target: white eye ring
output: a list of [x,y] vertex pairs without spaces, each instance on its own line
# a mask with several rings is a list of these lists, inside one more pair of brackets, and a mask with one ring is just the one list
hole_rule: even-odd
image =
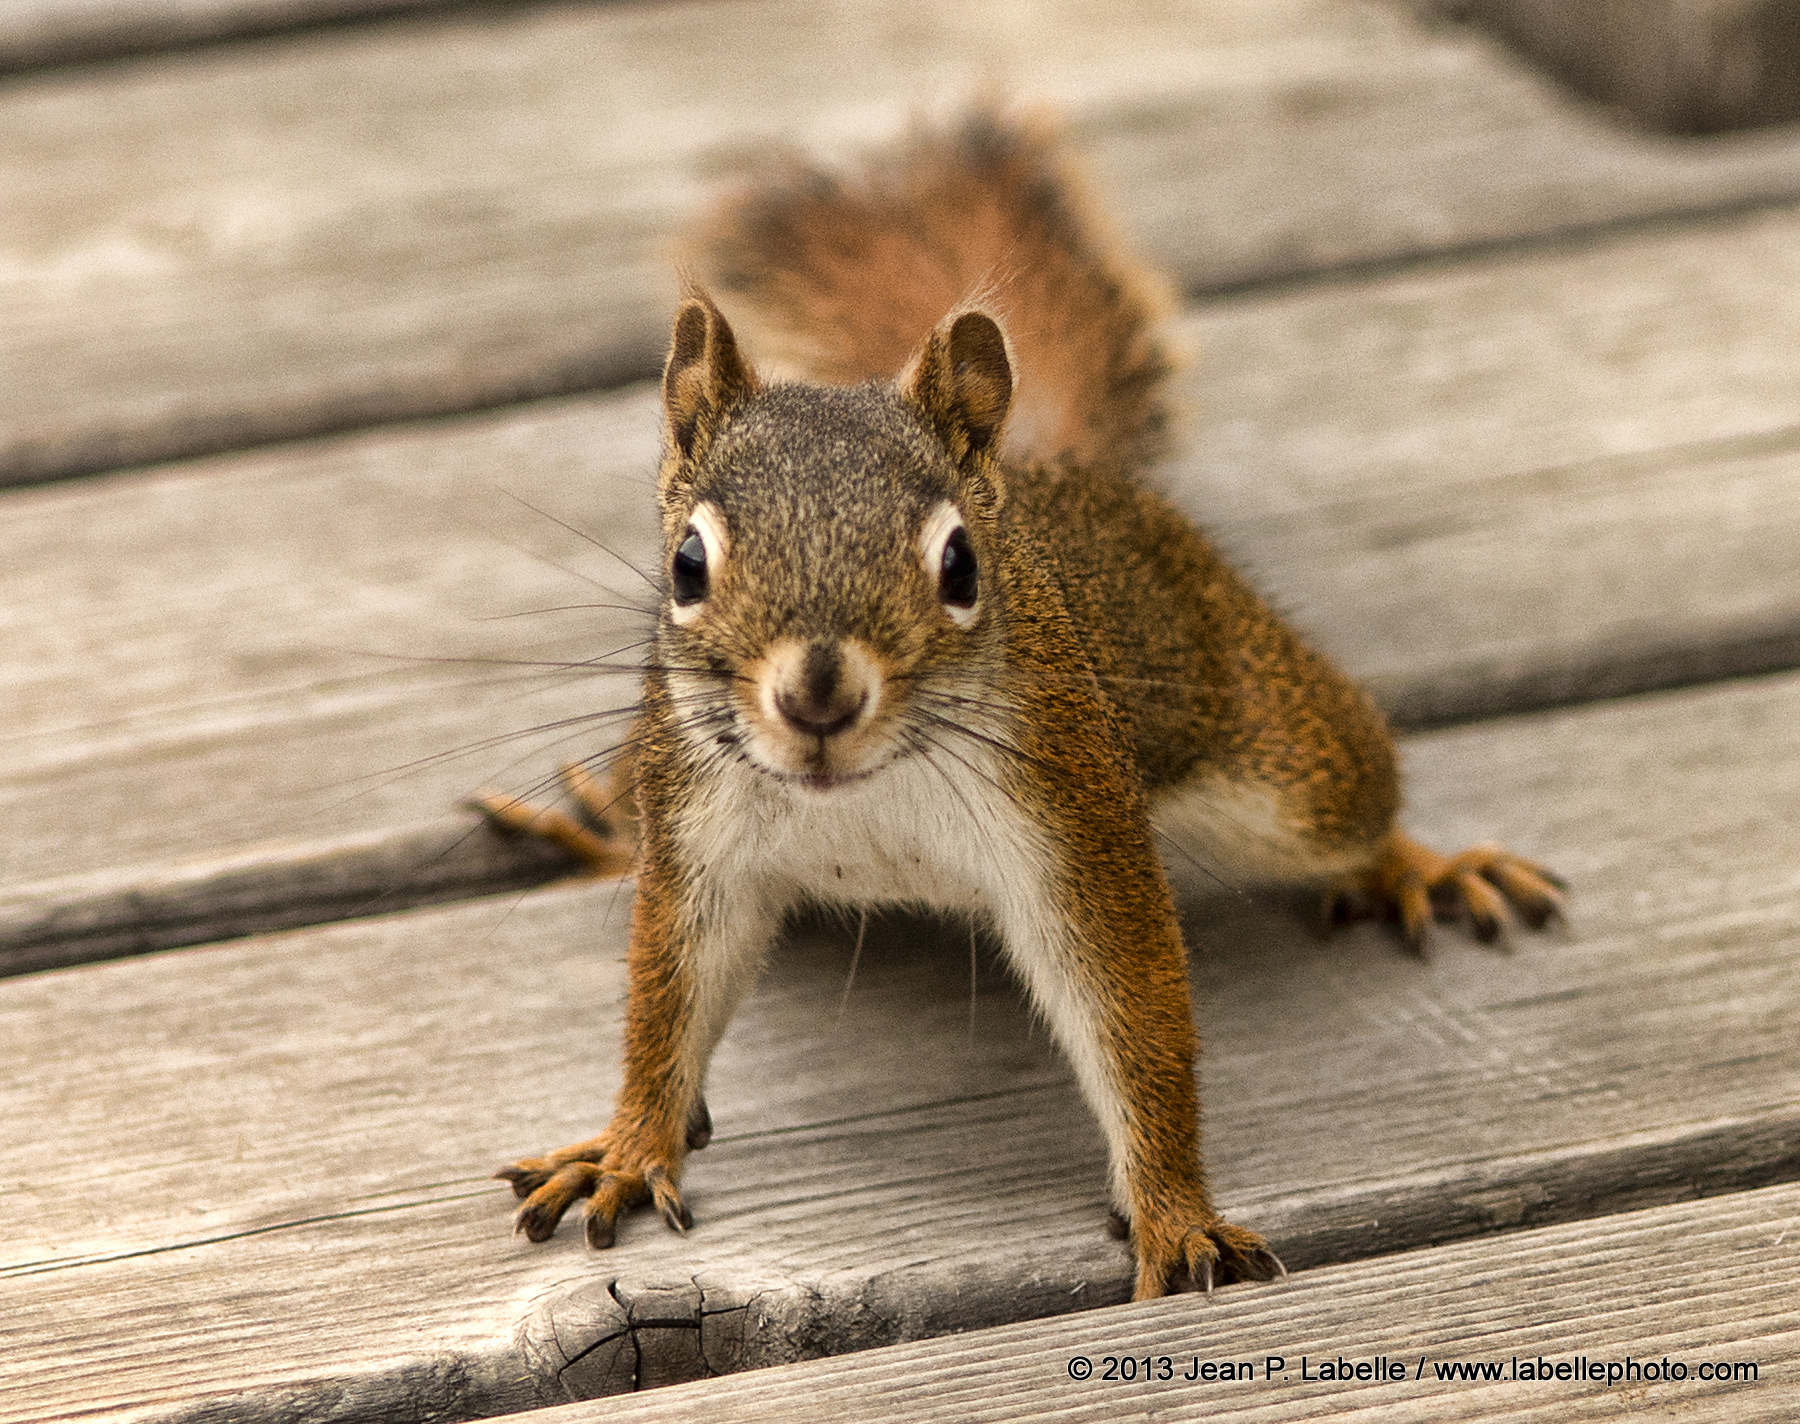
[[[965,528],[964,519],[954,504],[949,501],[942,501],[927,514],[920,536],[919,547],[924,568],[935,590],[942,576],[945,547],[954,533]],[[940,602],[944,613],[959,627],[966,628],[975,623],[980,611],[980,597],[967,608]]]
[[[708,583],[715,582],[723,567],[730,543],[723,517],[717,506],[708,501],[697,504],[689,514],[688,523],[699,536],[706,550]],[[668,612],[671,619],[677,626],[686,626],[697,619],[708,602],[703,598],[693,603],[685,605],[669,601]]]

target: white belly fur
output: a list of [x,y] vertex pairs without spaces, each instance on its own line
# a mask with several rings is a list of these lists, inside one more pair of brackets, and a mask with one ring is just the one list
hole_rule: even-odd
[[991,926],[1069,1058],[1109,1141],[1115,1197],[1125,1201],[1126,1122],[1119,1085],[1103,1043],[1102,1007],[1094,998],[1064,907],[1058,903],[1054,857],[1039,826],[999,786],[998,770],[988,756],[962,749],[943,771],[915,755],[885,768],[864,781],[818,794],[740,766],[707,781],[707,790],[676,828],[696,873],[696,963],[709,1048],[785,914],[801,902],[856,908],[896,905],[972,915]]
[[746,766],[716,778],[680,829],[702,883],[722,897],[724,910],[733,898],[746,895],[776,910],[803,900],[855,908],[902,905],[992,918],[998,916],[997,886],[1042,885],[1047,866],[1040,839],[1015,804],[998,790],[996,770],[970,755],[976,772],[955,765],[946,775],[915,755],[889,765],[863,781],[821,792],[777,781]]

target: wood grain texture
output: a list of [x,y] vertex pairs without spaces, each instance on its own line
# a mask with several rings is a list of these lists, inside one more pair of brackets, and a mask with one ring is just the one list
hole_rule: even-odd
[[[1788,1186],[1306,1272],[1274,1285],[1232,1287],[1206,1302],[1185,1296],[700,1382],[642,1397],[581,1404],[533,1414],[534,1424],[645,1420],[668,1424],[742,1424],[791,1419],[801,1406],[814,1417],[922,1424],[1052,1418],[1074,1424],[1105,1420],[1206,1420],[1519,1421],[1705,1418],[1725,1424],[1789,1420],[1800,1405],[1800,1314],[1791,1287],[1800,1262],[1800,1189]],[[1506,1377],[1489,1383],[1437,1378],[1437,1365],[1497,1364]],[[1699,1367],[1756,1364],[1755,1379],[1701,1382]],[[1569,1369],[1563,1380],[1512,1379],[1517,1365],[1535,1373],[1540,1360]],[[1199,1379],[1201,1365],[1237,1367],[1250,1363],[1250,1379]],[[1105,1380],[1106,1358],[1131,1362],[1132,1379]],[[1338,1381],[1339,1361],[1369,1366],[1362,1381]],[[1069,1378],[1071,1360],[1088,1360],[1095,1373],[1083,1383]],[[1374,1379],[1377,1362],[1401,1368],[1404,1378]],[[1686,1380],[1662,1379],[1664,1360],[1688,1370]],[[1171,1379],[1144,1378],[1145,1357],[1159,1375],[1167,1358]],[[1623,1378],[1628,1359],[1640,1366],[1636,1378]],[[1598,1380],[1570,1377],[1598,1366]]]
[[0,74],[55,64],[82,62],[286,29],[446,7],[455,0],[10,0],[0,11]]
[[710,0],[690,5],[517,4],[12,79],[0,99],[0,481],[31,481],[622,381],[655,370],[673,289],[662,250],[671,232],[731,173],[794,144],[841,154],[993,84],[1062,107],[1127,233],[1192,292],[1675,214],[1793,199],[1800,191],[1800,136],[1779,133],[1681,146],[1614,126],[1478,36],[1427,29],[1366,0],[1232,0],[1198,9],[1170,0],[1125,7],[1087,3],[887,6],[876,0]]
[[[640,389],[300,445],[0,498],[0,623],[9,653],[0,681],[0,805],[13,832],[0,846],[0,960],[18,970],[479,892],[556,873],[556,865],[476,834],[453,808],[482,783],[528,793],[566,756],[594,754],[619,740],[646,617],[640,568],[653,559],[654,398]],[[1207,302],[1184,319],[1182,335],[1200,354],[1181,387],[1196,433],[1165,484],[1296,621],[1370,685],[1399,721],[1415,726],[1800,663],[1800,299],[1800,214],[1786,211],[1427,271]]]
[[[509,1196],[482,1176],[501,1159],[591,1132],[615,1085],[623,907],[617,887],[593,885],[12,979],[0,985],[0,1018],[14,1068],[0,1094],[0,1197],[9,1212],[0,1272],[0,1419],[41,1419],[105,1408],[130,1418],[347,1420],[489,1413],[653,1380],[903,1341],[1123,1299],[1128,1261],[1103,1230],[1104,1149],[1064,1067],[985,951],[971,1027],[965,937],[901,919],[875,925],[847,999],[845,935],[799,934],[726,1036],[708,1089],[718,1133],[684,1180],[698,1224],[686,1239],[634,1219],[612,1255],[592,1256],[568,1230],[540,1249],[506,1235]],[[1444,934],[1430,963],[1408,958],[1372,926],[1321,944],[1284,905],[1199,898],[1204,877],[1185,876],[1214,1178],[1227,1208],[1304,1267],[1739,1190],[1800,1177],[1799,1049],[1791,1028],[1800,993],[1800,904],[1791,813],[1800,789],[1800,677],[1789,676],[1440,731],[1408,739],[1413,827],[1439,844],[1493,834],[1558,866],[1577,886],[1573,931],[1497,954]],[[1429,1320],[1453,1337],[1455,1308]]]
[[1800,119],[1800,6],[1793,0],[1438,0],[1437,11],[1470,18],[1487,25],[1594,97],[1621,105],[1642,123],[1676,133],[1707,132]]

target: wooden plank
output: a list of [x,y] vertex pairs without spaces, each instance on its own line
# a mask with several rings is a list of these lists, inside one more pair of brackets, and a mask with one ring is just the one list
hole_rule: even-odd
[[1436,10],[1480,21],[1544,62],[1588,94],[1624,107],[1639,121],[1676,133],[1707,132],[1800,119],[1800,6],[1793,0],[1439,0]]
[[[1186,397],[1197,414],[1195,448],[1178,486],[1186,503],[1319,639],[1372,685],[1399,719],[1411,725],[1791,665],[1797,651],[1790,597],[1800,586],[1783,546],[1796,548],[1792,475],[1763,481],[1800,447],[1800,229],[1791,210],[1399,276],[1207,303],[1191,333],[1203,361]],[[1404,670],[1409,645],[1444,650],[1429,689]],[[1767,517],[1778,536],[1759,554],[1738,533]]]
[[0,12],[0,74],[48,65],[91,61],[134,53],[306,26],[444,7],[454,0],[180,0],[172,5],[168,0],[11,0]]
[[[719,1134],[684,1179],[698,1225],[686,1239],[634,1220],[612,1255],[594,1256],[567,1230],[543,1249],[506,1236],[509,1196],[482,1176],[500,1159],[591,1131],[615,1084],[623,899],[605,885],[431,911],[5,981],[0,1006],[13,1071],[0,1092],[0,1173],[10,1225],[0,1252],[0,1420],[111,1410],[132,1418],[338,1418],[494,1411],[716,1369],[773,1363],[1119,1301],[1127,1286],[1125,1250],[1103,1232],[1103,1148],[1062,1064],[987,956],[970,1027],[966,937],[901,920],[875,925],[847,997],[848,937],[800,935],[727,1034],[708,1087]],[[1186,876],[1214,1181],[1233,1216],[1267,1230],[1295,1269],[1766,1185],[1800,1176],[1799,884],[1790,814],[1800,787],[1800,675],[1425,733],[1407,741],[1416,825],[1439,842],[1492,833],[1559,866],[1578,887],[1568,939],[1525,939],[1506,955],[1445,936],[1432,962],[1408,958],[1372,926],[1321,944],[1285,905],[1195,898],[1202,881]]]
[[[1624,1414],[1731,1421],[1787,1421],[1800,1409],[1800,1314],[1791,1285],[1800,1263],[1800,1188],[1786,1186],[1306,1272],[1271,1286],[1234,1287],[1210,1301],[1174,1298],[911,1344],[535,1413],[534,1424],[645,1420],[668,1424],[743,1424],[793,1418],[796,1399],[817,1417],[925,1424],[1052,1417],[1070,1424],[1125,1418],[1234,1420],[1473,1421],[1613,1420]],[[1070,1377],[1079,1360],[1094,1372],[1084,1381]],[[1730,1365],[1724,1382],[1700,1375]]]
[[[470,832],[451,808],[483,782],[526,791],[566,756],[611,745],[631,678],[417,659],[536,658],[573,663],[635,643],[641,616],[614,607],[499,619],[539,607],[636,601],[639,576],[538,511],[576,523],[640,566],[653,555],[654,396],[641,390],[348,438],[64,488],[14,491],[0,503],[0,611],[12,651],[0,685],[0,804],[14,832],[0,852],[0,956],[19,970],[479,892],[555,872]],[[1374,688],[1399,720],[1415,725],[1799,664],[1800,428],[1800,214],[1790,212],[1436,270],[1206,303],[1184,326],[1200,357],[1181,393],[1200,426],[1191,452],[1166,472],[1170,490],[1296,618]]]
[[1619,129],[1475,36],[1423,28],[1364,0],[1232,0],[1197,11],[1171,0],[1136,6],[913,5],[901,25],[878,0],[709,0],[691,5],[517,5],[460,11],[341,33],[328,30],[12,80],[0,100],[0,482],[37,480],[621,381],[655,369],[672,291],[663,249],[675,227],[746,160],[795,143],[842,153],[994,83],[1063,108],[1125,228],[1192,293],[1660,216],[1791,200],[1800,192],[1800,135],[1779,133],[1682,146]]

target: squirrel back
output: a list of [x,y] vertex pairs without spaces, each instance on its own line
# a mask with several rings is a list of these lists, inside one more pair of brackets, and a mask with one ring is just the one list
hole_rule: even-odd
[[1162,282],[1128,260],[1061,153],[1050,124],[978,109],[949,131],[919,131],[851,176],[792,163],[719,206],[693,235],[683,256],[731,319],[766,375],[838,384],[890,378],[914,356],[947,312],[976,305],[995,315],[1006,331],[1016,386],[999,454],[1008,463],[1064,461],[1137,473],[1166,454],[1172,425],[1165,387],[1173,360],[1156,327],[1171,305]]

